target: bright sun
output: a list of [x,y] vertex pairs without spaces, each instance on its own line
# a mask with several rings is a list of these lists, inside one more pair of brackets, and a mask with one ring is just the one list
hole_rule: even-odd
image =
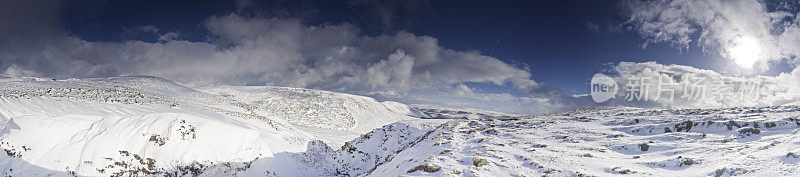
[[742,37],[736,41],[736,45],[729,49],[729,55],[736,63],[742,67],[747,68],[751,68],[759,59],[762,51],[757,39],[750,37]]

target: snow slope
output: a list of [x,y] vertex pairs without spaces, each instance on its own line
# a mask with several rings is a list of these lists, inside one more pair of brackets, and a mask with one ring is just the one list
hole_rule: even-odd
[[409,116],[421,116],[419,112],[414,112],[407,106],[394,102],[379,102],[369,97],[325,91],[298,88],[257,86],[220,86],[216,87],[197,88],[204,92],[231,97],[251,106],[257,114],[284,118],[291,124],[302,130],[311,134],[335,147],[341,146],[342,144],[374,129],[393,122],[413,118]]
[[218,87],[202,88],[203,92],[161,79],[149,77],[121,77],[117,78],[56,80],[35,78],[0,78],[0,146],[6,153],[0,153],[0,172],[5,176],[120,176],[139,175],[162,176],[543,176],[796,176],[800,170],[800,105],[714,109],[644,109],[628,107],[596,107],[535,116],[522,116],[475,110],[448,109],[429,106],[409,106],[393,102],[379,102],[371,98],[325,91],[279,87]]
[[[374,99],[345,94],[333,93],[326,95],[307,94],[323,91],[282,89],[258,99],[302,97],[313,102],[294,103],[290,99],[263,105],[252,99],[210,94],[185,87],[170,81],[152,77],[115,77],[117,78],[56,80],[39,78],[0,78],[0,147],[6,150],[6,156],[0,158],[0,165],[6,175],[66,175],[75,174],[88,176],[162,174],[169,171],[180,173],[196,171],[193,165],[220,163],[245,163],[261,158],[272,157],[275,153],[304,151],[308,142],[317,139],[323,139],[332,144],[340,144],[374,128],[412,117],[392,112]],[[321,137],[314,133],[327,131],[345,131],[351,135],[349,139],[329,134]],[[303,114],[293,114],[301,105],[310,105]],[[325,126],[318,121],[332,114],[338,115],[323,121],[335,126]],[[307,132],[306,126],[313,126],[315,131]],[[377,112],[382,115],[373,118]]]
[[430,118],[441,119],[476,119],[497,118],[518,117],[522,115],[504,113],[491,111],[471,109],[448,108],[430,105],[409,105],[412,109]]
[[[295,153],[278,153],[275,157],[259,159],[250,163],[250,168],[230,171],[221,174],[235,176],[250,176],[266,174],[270,176],[543,176],[787,176],[795,176],[800,173],[800,136],[796,136],[800,128],[800,106],[776,106],[752,108],[663,110],[622,107],[610,107],[590,108],[540,116],[473,120],[455,119],[420,119],[403,121],[385,126],[349,142],[340,149],[332,149],[320,142],[309,143],[307,152]],[[207,167],[200,171],[219,172],[220,166]]]
[[[150,171],[176,163],[197,161],[206,162],[236,162],[249,161],[258,157],[267,157],[272,155],[267,143],[275,137],[261,137],[257,131],[221,122],[208,117],[182,113],[157,113],[137,117],[113,116],[98,116],[83,114],[70,114],[55,116],[16,116],[8,121],[1,147],[8,150],[24,161],[33,162],[38,166],[50,169],[65,169],[88,175],[100,175],[97,171],[114,171],[127,169],[113,164],[125,158],[129,153],[146,161],[137,165]],[[47,100],[36,100],[29,103]]]
[[219,86],[221,87],[199,88],[197,89],[208,93],[231,96],[257,108],[259,113],[285,117],[289,123],[320,128],[342,130],[350,130],[364,133],[392,122],[408,117],[392,110],[397,110],[395,104],[391,109],[374,99],[367,97],[333,92],[298,88],[258,86]]

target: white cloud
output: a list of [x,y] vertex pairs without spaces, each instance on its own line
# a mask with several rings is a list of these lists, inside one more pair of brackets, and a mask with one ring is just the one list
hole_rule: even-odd
[[27,70],[20,67],[16,65],[11,65],[4,71],[2,75],[4,76],[11,77],[37,77],[41,76],[40,74],[36,72],[31,70]]
[[[761,106],[780,105],[800,101],[800,68],[788,73],[784,73],[777,76],[728,76],[709,70],[700,69],[688,66],[678,65],[664,65],[653,62],[640,63],[622,62],[613,68],[620,88],[616,98],[607,104],[618,105],[627,105],[639,107],[693,108],[713,108],[743,106]],[[638,99],[628,100],[625,96],[633,92],[628,92],[627,88],[642,89],[649,97],[648,101]],[[647,87],[641,87],[636,82],[642,82],[641,78],[646,78]],[[658,89],[658,83],[664,83],[661,90]],[[732,89],[727,91],[717,91],[725,88]],[[731,94],[724,95],[716,93]],[[671,86],[668,84],[676,84]]]
[[179,36],[180,38],[180,33],[174,32],[169,32],[159,35],[158,40],[161,41],[169,41],[178,39]]
[[113,42],[92,42],[58,34],[47,40],[55,42],[18,46],[26,50],[3,50],[0,61],[6,67],[14,64],[22,68],[41,72],[44,76],[63,77],[91,77],[117,75],[151,75],[163,77],[192,85],[217,84],[243,84],[247,81],[280,85],[329,89],[356,90],[395,89],[403,91],[412,88],[434,89],[464,82],[490,83],[499,85],[510,84],[521,88],[537,86],[536,82],[529,79],[530,72],[508,64],[495,58],[471,51],[457,51],[440,47],[435,37],[419,36],[406,32],[373,37],[361,35],[358,29],[349,24],[308,26],[295,19],[257,18],[247,18],[232,14],[208,19],[204,25],[215,37],[213,43],[166,40],[173,39],[175,35],[165,33],[163,43],[154,43],[139,41]]
[[[212,33],[209,41],[199,42],[176,40],[179,34],[168,32],[160,35],[159,42],[130,41],[120,42],[90,42],[67,34],[54,19],[56,13],[31,14],[27,11],[3,11],[17,8],[2,6],[0,10],[0,24],[10,28],[0,28],[0,68],[5,76],[98,77],[125,75],[149,75],[162,77],[190,85],[223,85],[266,84],[323,89],[363,94],[374,93],[377,97],[411,103],[482,109],[526,114],[548,112],[596,105],[586,96],[563,95],[560,89],[533,81],[529,69],[512,65],[476,51],[458,51],[440,46],[436,38],[417,35],[404,31],[376,36],[364,36],[357,27],[347,24],[308,25],[297,19],[283,18],[245,17],[235,14],[209,17],[202,26]],[[699,34],[702,47],[721,47],[744,31],[756,36],[767,36],[758,40],[765,46],[764,53],[779,53],[764,59],[771,60],[788,56],[795,57],[800,48],[795,37],[800,35],[794,15],[789,21],[784,20],[782,32],[765,32],[757,30],[729,30],[724,28],[754,28],[766,19],[771,25],[778,16],[787,14],[762,10],[742,9],[749,1],[722,2],[712,1],[687,1],[661,2],[630,2],[632,14],[630,23],[651,42],[670,42],[680,47],[688,47],[693,35]],[[668,75],[675,82],[685,82],[684,76],[712,76],[730,80],[760,80],[766,82],[764,99],[739,101],[724,100],[684,101],[673,102],[651,101],[644,104],[616,99],[606,104],[664,107],[706,107],[772,105],[798,101],[800,86],[800,71],[796,70],[773,77],[761,76],[746,78],[722,75],[713,71],[678,65],[663,65],[655,63],[629,63],[623,62],[613,68],[621,77]],[[523,94],[517,95],[506,93],[481,93],[463,84],[468,82],[492,84],[515,89]],[[745,18],[727,11],[742,10],[742,14],[768,14],[763,18]],[[731,19],[745,19],[739,25],[723,23]],[[52,5],[42,4],[56,12],[58,4]],[[22,6],[38,7],[22,2]],[[662,6],[673,7],[665,9],[656,8]],[[27,28],[38,29],[30,31],[22,30]]]
[[159,30],[158,28],[152,25],[146,25],[144,26],[139,26],[133,28],[137,30],[139,30],[137,31],[148,33],[158,34]]
[[[748,46],[757,46],[761,48],[757,54],[760,60],[756,63],[759,69],[768,69],[768,61],[777,61],[786,60],[797,65],[800,54],[800,21],[797,17],[798,13],[790,6],[797,6],[788,2],[777,2],[769,7],[765,2],[754,0],[666,0],[648,1],[630,0],[623,3],[629,17],[628,23],[636,31],[646,38],[645,46],[650,43],[665,42],[683,50],[688,49],[693,41],[705,51],[732,59],[739,59],[741,51],[733,51],[740,49],[743,41],[754,39]],[[748,62],[737,61],[741,63],[750,63]],[[751,55],[747,53],[743,55]]]
[[[769,63],[780,63],[787,62],[795,65],[793,71],[775,76],[761,76],[739,77],[720,74],[713,71],[678,65],[663,65],[655,63],[621,63],[614,68],[623,77],[671,76],[670,82],[683,83],[690,82],[686,79],[695,76],[718,79],[729,82],[759,82],[763,85],[761,98],[757,99],[726,100],[722,99],[690,100],[682,100],[668,103],[665,99],[650,102],[655,106],[678,107],[712,107],[777,105],[800,101],[800,70],[795,67],[799,63],[800,49],[800,21],[797,17],[796,3],[788,2],[768,2],[753,0],[671,0],[645,1],[631,0],[623,3],[629,17],[628,24],[648,40],[644,44],[666,42],[684,50],[690,47],[694,42],[705,51],[718,54],[723,57],[731,59],[731,63],[738,63],[746,68],[751,58],[757,58],[756,67],[762,71],[769,68]],[[688,88],[680,88],[675,92],[682,92]],[[655,90],[650,90],[650,95],[655,94]],[[617,104],[630,104],[622,101]],[[621,82],[627,82],[624,78]],[[735,89],[741,89],[738,85]]]
[[459,84],[450,92],[453,94],[459,96],[473,95],[474,94],[472,90],[472,89],[467,86],[463,84]]
[[410,88],[436,89],[463,82],[472,82],[489,83],[500,85],[509,84],[523,88],[539,85],[530,79],[530,72],[508,64],[495,58],[470,51],[457,51],[441,47],[435,38],[427,36],[418,36],[402,31],[392,35],[384,35],[373,37],[361,35],[354,26],[347,24],[336,25],[306,26],[297,20],[289,19],[246,18],[236,15],[228,15],[219,17],[213,17],[206,21],[206,27],[217,36],[219,46],[228,46],[221,50],[230,58],[235,58],[238,63],[249,63],[243,66],[235,67],[237,71],[248,70],[265,81],[270,80],[277,84],[301,87],[354,90],[393,89],[406,90]]
[[[208,42],[194,42],[176,39],[177,33],[162,33],[157,43],[132,40],[121,42],[92,42],[71,36],[57,24],[56,15],[50,16],[31,16],[26,24],[0,29],[0,38],[0,58],[0,68],[7,75],[35,75],[49,77],[100,77],[124,75],[150,75],[174,80],[191,86],[265,84],[322,89],[355,93],[366,93],[377,92],[403,96],[407,92],[420,93],[424,92],[447,96],[451,92],[439,92],[439,90],[449,90],[454,85],[467,82],[493,84],[517,89],[532,95],[550,95],[555,90],[533,81],[529,70],[506,63],[496,58],[483,55],[476,51],[458,51],[440,46],[436,38],[416,35],[402,31],[392,34],[373,36],[362,35],[359,29],[349,24],[305,25],[299,19],[283,18],[245,17],[235,14],[209,17],[202,26],[213,34]],[[531,102],[536,99],[520,98],[506,94],[475,94],[483,98],[471,100],[517,101],[521,100]],[[5,24],[17,22],[10,17],[29,18],[25,11],[4,15],[0,23]],[[34,27],[48,29],[29,33],[13,27]],[[157,33],[156,26],[144,26],[140,30]],[[36,21],[48,21],[56,24],[37,24]],[[525,111],[528,107],[517,107],[516,111]]]

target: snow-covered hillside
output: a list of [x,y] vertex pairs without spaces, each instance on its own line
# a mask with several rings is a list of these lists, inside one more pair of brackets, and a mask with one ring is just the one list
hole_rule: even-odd
[[212,176],[454,176],[698,176],[794,176],[800,172],[800,137],[796,136],[800,127],[800,106],[776,106],[770,107],[715,109],[660,110],[623,107],[604,107],[583,109],[539,116],[477,119],[412,119],[391,124],[367,133],[337,149],[333,149],[319,141],[310,141],[306,152],[292,153],[278,153],[273,157],[262,158],[246,163],[203,166],[197,169],[201,174]]
[[[371,130],[396,121],[413,118],[401,113],[392,112],[389,108],[371,98],[345,94],[304,89],[272,88],[241,90],[236,93],[248,96],[218,95],[200,92],[163,79],[151,77],[118,77],[98,79],[75,79],[59,80],[36,78],[0,78],[0,127],[2,131],[0,145],[6,152],[7,156],[0,159],[0,166],[10,175],[46,174],[113,175],[147,174],[159,171],[183,171],[179,167],[194,164],[209,164],[221,162],[248,162],[259,158],[272,157],[274,153],[305,151],[306,144],[314,139],[323,140],[331,144],[341,144]],[[252,99],[251,95],[263,96]]]
[[[286,153],[252,162],[254,167],[226,175],[239,175],[268,174],[278,176],[547,176],[789,176],[796,176],[800,171],[800,136],[796,136],[800,128],[800,106],[776,106],[752,108],[669,110],[658,110],[623,107],[607,107],[583,109],[542,116],[472,120],[417,119],[392,124],[376,130],[350,142],[340,149],[334,150],[319,143],[309,143],[309,151],[301,153]],[[267,165],[277,160],[281,165]]]
[[518,117],[522,115],[520,115],[498,112],[482,110],[470,109],[460,108],[462,109],[454,108],[449,108],[437,106],[427,105],[409,105],[417,111],[430,118],[439,119],[476,119],[495,118],[499,118]]
[[215,87],[198,88],[204,92],[220,95],[232,98],[250,106],[258,114],[284,118],[288,122],[298,128],[313,135],[334,146],[339,147],[346,141],[352,140],[362,134],[396,121],[411,118],[410,116],[422,116],[405,105],[394,102],[379,102],[372,98],[362,96],[317,90],[283,87],[247,86],[223,86]]
[[211,87],[194,90],[166,80],[149,77],[121,77],[117,78],[56,80],[32,78],[8,78],[0,80],[0,146],[6,153],[0,155],[0,169],[5,176],[107,176],[111,175],[192,176],[542,176],[796,176],[800,170],[800,107],[793,105],[716,109],[644,109],[628,107],[597,107],[536,116],[522,116],[475,110],[448,109],[429,106],[409,106],[394,102],[380,102],[368,97],[316,90],[279,87]]

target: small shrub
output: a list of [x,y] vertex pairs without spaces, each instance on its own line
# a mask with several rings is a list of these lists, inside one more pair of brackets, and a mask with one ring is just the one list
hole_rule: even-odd
[[498,131],[493,128],[489,129],[488,129],[483,132],[484,133],[488,135],[497,135],[498,133]]
[[437,172],[442,168],[440,167],[435,165],[427,164],[420,164],[422,165],[418,165],[411,169],[406,172],[408,173],[412,173],[420,170],[430,173]]
[[531,162],[530,165],[538,168],[545,168],[537,162]]
[[476,157],[472,159],[473,161],[473,165],[477,167],[482,167],[480,166],[486,165],[488,164],[488,160],[482,158],[478,158]]
[[761,130],[757,128],[747,127],[743,127],[745,128],[741,128],[738,130],[739,134],[744,135],[748,135],[760,134],[761,132]]
[[547,168],[549,169],[545,169],[542,173],[548,174],[554,171],[555,170],[551,169]]
[[648,151],[649,149],[649,145],[646,143],[642,143],[637,146],[639,147],[641,151]]
[[154,135],[156,134],[150,136],[149,141],[154,143],[159,146],[163,146],[166,142],[166,138],[161,137],[160,135]]
[[681,123],[674,125],[676,132],[680,132],[686,130],[684,131],[689,132],[693,126],[693,122],[689,120],[688,120]]
[[636,173],[636,172],[629,169],[623,169],[620,167],[615,167],[611,169],[611,171],[616,172],[620,174],[623,174]]
[[798,158],[798,154],[791,152],[787,152],[786,157],[789,157]]
[[694,162],[692,158],[684,158],[682,161],[681,165],[680,166],[686,165],[690,165],[694,164]]

